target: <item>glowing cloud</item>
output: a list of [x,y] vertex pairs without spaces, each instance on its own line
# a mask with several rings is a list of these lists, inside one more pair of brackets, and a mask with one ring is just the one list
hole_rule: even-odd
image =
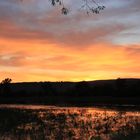
[[5,77],[9,77],[13,79],[13,81],[43,81],[47,80],[56,81],[62,81],[69,80],[74,81],[85,80],[106,79],[122,77],[133,77],[140,78],[140,42],[138,38],[140,34],[139,19],[140,12],[138,11],[139,5],[138,6],[139,0],[129,1],[123,2],[119,0],[105,2],[108,7],[101,15],[88,16],[83,13],[76,12],[74,8],[74,12],[67,16],[62,15],[58,13],[57,9],[52,9],[48,7],[45,10],[44,4],[48,4],[43,0],[40,2],[24,2],[23,5],[14,2],[2,0],[0,3],[0,80],[4,79]]

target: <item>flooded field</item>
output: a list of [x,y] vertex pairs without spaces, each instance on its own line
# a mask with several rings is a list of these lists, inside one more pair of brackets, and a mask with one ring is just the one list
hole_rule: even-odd
[[95,107],[93,108],[68,107],[60,107],[44,106],[12,105],[0,105],[0,140],[140,140],[140,111],[136,110],[131,110],[127,109],[127,111],[124,109],[111,109]]

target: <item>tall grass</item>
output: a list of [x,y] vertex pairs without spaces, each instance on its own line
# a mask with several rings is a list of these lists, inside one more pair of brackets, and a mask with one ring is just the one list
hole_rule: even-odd
[[85,109],[76,109],[72,110],[66,109],[46,109],[48,110],[43,109],[37,110],[20,109],[16,109],[0,108],[0,140],[135,140],[140,139],[140,115],[134,114],[136,113],[131,114],[127,114],[124,112],[116,112],[110,113],[106,111],[98,112],[100,111],[89,112]]

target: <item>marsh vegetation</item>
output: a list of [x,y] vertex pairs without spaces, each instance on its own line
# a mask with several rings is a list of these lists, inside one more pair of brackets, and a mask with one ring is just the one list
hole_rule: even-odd
[[127,111],[119,110],[121,111],[112,110],[97,108],[73,108],[51,107],[37,108],[33,106],[32,108],[20,107],[15,108],[3,107],[0,108],[0,140],[57,140],[119,140],[136,140],[140,139],[140,112],[135,110],[136,111]]

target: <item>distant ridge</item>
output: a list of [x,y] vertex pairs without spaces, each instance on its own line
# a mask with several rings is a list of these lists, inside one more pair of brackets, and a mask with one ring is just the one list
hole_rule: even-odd
[[50,81],[42,82],[27,82],[15,83],[11,83],[7,85],[0,85],[0,103],[19,103],[32,104],[36,103],[43,104],[57,104],[55,105],[61,104],[68,105],[66,104],[74,105],[78,104],[79,105],[105,104],[133,104],[140,105],[140,79],[138,78],[117,78],[119,79],[99,80],[91,81],[69,82],[61,82],[63,81],[57,82],[48,82]]

